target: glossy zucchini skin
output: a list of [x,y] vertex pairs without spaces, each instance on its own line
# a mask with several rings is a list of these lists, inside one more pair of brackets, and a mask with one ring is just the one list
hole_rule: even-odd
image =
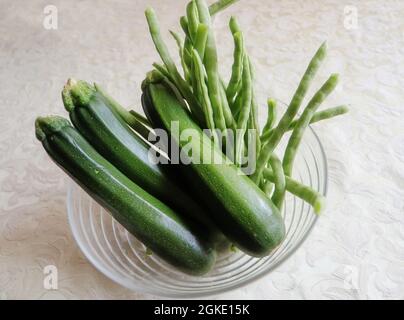
[[[271,201],[247,176],[241,175],[233,164],[197,164],[183,165],[182,169],[188,180],[188,185],[196,191],[211,208],[211,217],[227,237],[241,250],[253,256],[260,257],[267,255],[279,245],[283,239],[285,234],[284,222],[278,210]],[[150,83],[144,87],[142,100],[144,111],[150,122],[157,128],[162,128],[170,132],[170,125],[172,121],[178,121],[180,134],[187,129],[192,129],[198,132],[198,138],[192,141],[194,155],[201,156],[203,151],[208,149],[212,152],[219,153],[218,157],[224,157],[221,151],[216,148],[209,139],[203,139],[204,135],[200,128],[191,118],[188,111],[181,105],[173,92],[163,84],[155,83]],[[180,148],[189,143],[189,141],[176,140]]]
[[[146,191],[168,205],[179,213],[195,221],[213,243],[221,243],[226,240],[223,235],[214,224],[203,209],[185,192],[174,181],[181,183],[171,166],[161,165],[152,163],[148,156],[150,147],[128,127],[103,94],[90,86],[81,84],[86,92],[79,92],[79,96],[75,96],[75,90],[70,91],[72,101],[67,108],[73,125],[88,142],[105,158],[129,178]],[[83,95],[87,99],[79,99]]]
[[65,118],[55,117],[38,118],[36,122],[36,135],[51,158],[91,196],[111,213],[113,217],[138,239],[142,242],[153,252],[187,274],[200,275],[209,271],[213,266],[216,254],[210,243],[204,239],[204,236],[196,233],[196,229],[170,208],[134,183],[99,154],[70,124]]

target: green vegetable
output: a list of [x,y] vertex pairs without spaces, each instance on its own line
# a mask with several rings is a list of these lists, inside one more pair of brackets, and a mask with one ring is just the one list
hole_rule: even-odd
[[259,154],[261,148],[260,131],[258,119],[258,104],[256,98],[254,86],[255,78],[255,71],[250,59],[248,59],[250,68],[252,87],[252,95],[251,104],[250,117],[249,121],[251,124],[251,128],[255,130],[255,143],[256,153]]
[[273,174],[275,188],[271,199],[278,209],[281,211],[282,209],[286,184],[285,176],[281,161],[280,160],[275,154],[272,154],[269,161]]
[[64,118],[54,116],[52,117],[38,118],[35,123],[37,138],[42,142],[43,146],[52,159],[90,195],[111,213],[116,220],[120,223],[132,234],[141,241],[151,250],[169,263],[186,273],[196,275],[203,275],[211,269],[215,261],[215,251],[204,239],[203,232],[187,222],[171,209],[138,186],[119,171],[97,152]]
[[274,126],[276,119],[276,101],[273,99],[268,99],[267,103],[268,107],[268,113],[266,123],[263,129],[261,139],[262,143],[265,143],[269,137],[271,133],[271,131]]
[[262,188],[263,192],[269,197],[271,197],[274,190],[274,183],[273,183],[270,181],[265,181],[265,182]]
[[[286,190],[296,196],[310,204],[314,209],[314,213],[320,214],[324,207],[325,200],[324,196],[323,196],[313,189],[300,183],[297,181],[285,175]],[[263,173],[263,177],[269,182],[275,182],[275,178],[274,174],[272,170],[268,168],[266,168]]]
[[182,67],[184,72],[185,79],[189,78],[189,72],[187,64],[185,60],[185,52],[183,40],[181,39],[180,35],[173,31],[170,31],[170,33],[174,39],[177,45]]
[[203,70],[203,65],[198,53],[194,48],[193,55],[193,62],[195,78],[197,85],[198,83],[197,90],[197,95],[201,98],[200,102],[203,107],[205,117],[205,121],[207,124],[207,128],[211,130],[213,140],[217,146],[219,144],[217,134],[216,134],[212,107],[210,101],[207,87],[205,83]]
[[258,158],[256,172],[250,177],[257,183],[259,183],[264,169],[272,153],[280,141],[283,135],[287,130],[296,115],[301,104],[316,73],[321,63],[324,59],[326,55],[326,43],[323,43],[317,51],[311,61],[295,93],[289,106],[270,136],[268,142],[263,147]]
[[200,124],[203,124],[203,116],[201,108],[186,81],[181,77],[173,60],[171,57],[167,47],[164,42],[161,36],[158,23],[157,18],[153,9],[152,8],[148,8],[145,13],[149,27],[150,32],[151,36],[156,48],[168,71],[174,83],[180,92],[187,100],[195,118],[199,121]]
[[[171,90],[161,84],[150,84],[144,87],[143,98],[143,107],[148,118],[155,128],[163,128],[170,133],[183,152],[185,148],[192,151],[192,156],[188,151],[187,156],[192,160],[189,166],[181,165],[182,171],[188,180],[188,186],[193,189],[211,208],[210,213],[212,218],[227,237],[231,241],[242,250],[251,255],[259,257],[267,255],[278,246],[284,237],[285,231],[284,224],[279,212],[270,200],[247,176],[241,175],[237,167],[229,163],[221,151],[216,148],[211,140],[203,134],[198,125],[191,119],[189,114],[183,107]],[[213,159],[218,159],[221,164],[215,163],[208,164],[204,162],[205,154],[213,155]],[[179,139],[182,133],[190,128],[193,133],[193,139]],[[177,121],[179,125],[179,137],[173,134],[171,126],[172,121]]]
[[286,148],[283,160],[283,165],[284,171],[286,175],[291,176],[292,172],[293,164],[299,146],[303,136],[304,131],[309,124],[314,114],[317,109],[326,98],[334,89],[338,82],[338,75],[333,73],[329,78],[324,84],[316,93],[310,101],[304,111],[302,115],[297,122],[295,127],[289,140]]
[[243,65],[244,47],[242,34],[239,32],[233,33],[234,43],[234,61],[232,67],[232,73],[227,87],[226,94],[228,101],[232,102],[234,99],[239,88],[240,88],[242,76]]
[[[343,105],[331,108],[316,112],[313,116],[310,121],[310,125],[311,124],[324,120],[330,119],[337,116],[345,114],[349,111],[348,107],[344,105]],[[261,138],[262,139],[266,141],[268,139],[272,132],[272,130],[265,130],[265,127],[264,129]],[[293,130],[295,127],[297,123],[298,119],[292,121],[288,129],[288,131]]]
[[228,7],[229,6],[238,1],[239,0],[220,0],[216,2],[209,6],[209,11],[211,16],[212,16]]
[[244,149],[244,136],[246,131],[248,119],[250,115],[251,104],[252,96],[252,91],[251,76],[249,64],[248,60],[244,58],[243,64],[242,91],[242,103],[238,120],[238,128],[236,142],[236,156],[235,163],[241,166]]
[[211,19],[210,15],[209,10],[204,0],[196,0],[196,5],[198,10],[200,21],[208,26],[209,30],[208,34],[205,48],[204,63],[207,75],[207,84],[212,107],[213,111],[215,124],[218,129],[222,131],[226,130],[226,125],[224,116],[223,111],[222,102],[220,94],[220,89],[221,83],[218,74],[218,60],[214,34],[211,28]]
[[130,130],[104,97],[94,87],[83,81],[74,82],[70,80],[63,90],[63,98],[66,108],[69,112],[71,120],[76,128],[93,146],[98,152],[115,166],[124,174],[148,193],[163,201],[183,215],[187,215],[205,228],[207,233],[212,240],[219,241],[221,237],[218,231],[206,216],[203,209],[194,202],[178,185],[173,182],[171,167],[155,164],[149,156],[149,146]]
[[195,42],[196,35],[199,23],[198,11],[194,0],[193,0],[188,3],[186,10],[187,14],[188,26],[188,30],[190,37],[193,42]]
[[197,29],[194,46],[199,55],[202,60],[204,59],[206,45],[207,39],[209,33],[209,29],[207,25],[203,24],[199,24]]
[[135,111],[133,110],[128,111],[120,105],[117,101],[107,94],[105,90],[98,84],[94,83],[95,88],[103,97],[107,101],[108,105],[112,107],[127,124],[138,134],[145,140],[148,141],[150,140],[155,141],[155,136],[152,130],[151,131],[151,126],[147,119]]

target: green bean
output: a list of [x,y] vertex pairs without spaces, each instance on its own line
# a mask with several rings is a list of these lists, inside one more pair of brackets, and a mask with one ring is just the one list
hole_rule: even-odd
[[274,183],[273,183],[270,181],[265,181],[265,182],[262,189],[265,194],[269,197],[271,197],[274,190]]
[[238,32],[241,32],[241,30],[235,17],[233,15],[230,19],[229,24],[230,29],[233,35],[234,34]]
[[209,11],[211,16],[212,16],[228,7],[229,6],[238,1],[239,0],[220,0],[216,2],[209,6]]
[[[180,19],[180,23],[181,27],[185,34],[184,49],[184,60],[189,70],[191,68],[192,60],[191,56],[192,46],[192,40],[191,40],[188,28],[188,19],[184,16],[183,15]],[[185,80],[189,81],[189,77]]]
[[152,8],[148,8],[145,13],[149,27],[150,32],[154,43],[157,50],[165,65],[167,69],[172,75],[174,79],[179,74],[174,62],[171,57],[167,47],[161,37],[159,28],[156,16],[154,11]]
[[242,75],[243,61],[244,51],[244,47],[242,34],[239,32],[233,33],[234,43],[234,61],[232,67],[232,73],[226,90],[226,94],[228,101],[233,101],[239,87]]
[[180,25],[182,29],[185,34],[185,35],[189,37],[190,36],[189,33],[188,20],[186,16],[181,16],[180,19]]
[[215,126],[223,132],[226,130],[226,125],[224,117],[223,112],[222,102],[220,96],[220,82],[218,74],[218,61],[214,35],[210,27],[211,25],[211,20],[208,8],[204,0],[196,0],[200,21],[208,26],[209,30],[205,51],[204,62],[207,74],[208,80],[208,86],[209,94],[215,118]]
[[[285,178],[286,186],[286,190],[301,199],[310,204],[314,209],[314,213],[320,214],[324,208],[325,198],[319,193],[313,189],[309,187],[304,185],[297,181],[287,176]],[[263,172],[263,177],[269,181],[274,182],[275,180],[274,174],[272,170],[266,167]]]
[[294,129],[286,147],[284,156],[283,161],[283,167],[286,175],[291,176],[293,165],[294,160],[305,130],[309,124],[314,114],[317,109],[326,98],[335,88],[338,83],[338,74],[332,74],[329,78],[324,84],[315,94],[308,104],[304,111],[302,115],[297,122]]
[[298,110],[317,71],[326,54],[326,43],[324,42],[317,51],[311,61],[295,93],[289,106],[277,126],[273,131],[266,144],[262,148],[257,161],[257,165],[255,173],[250,178],[257,183],[261,180],[262,173],[271,155],[275,148],[279,143],[283,135],[287,130],[290,124],[293,120],[298,111]]
[[152,63],[153,67],[165,77],[169,79],[171,80],[169,81],[173,81],[172,76],[168,71],[165,66],[162,65],[157,63]]
[[183,79],[179,73],[175,64],[171,57],[167,47],[164,42],[161,36],[156,16],[154,11],[152,8],[148,8],[145,13],[151,35],[156,48],[168,71],[174,84],[175,84],[182,96],[187,100],[193,114],[200,124],[203,123],[204,120],[201,108],[197,102],[189,87],[187,82]]
[[[313,116],[310,122],[310,124],[312,124],[320,121],[329,119],[347,113],[349,110],[347,106],[345,105],[335,107],[316,112]],[[298,119],[292,121],[288,129],[288,131],[293,130],[295,127],[298,120]],[[272,132],[270,129],[269,131],[265,132],[263,132],[262,139],[268,139],[268,138]]]
[[220,89],[220,93],[222,102],[224,116],[227,128],[231,128],[234,132],[237,128],[237,125],[234,117],[233,116],[229,103],[226,96],[226,87],[223,80],[221,79],[220,78],[220,83],[221,85],[219,89]]
[[269,136],[272,129],[273,128],[276,121],[276,100],[272,99],[268,99],[267,103],[268,109],[268,113],[266,123],[264,127],[262,132],[261,139],[262,143],[265,143]]
[[183,68],[184,74],[185,79],[189,78],[189,70],[184,58],[184,46],[183,41],[180,36],[180,35],[175,32],[170,30],[169,32],[173,37],[177,45],[179,52],[180,59],[182,68]]
[[236,144],[236,162],[239,166],[241,164],[242,154],[243,156],[244,137],[251,108],[252,93],[251,82],[251,75],[248,60],[244,58],[243,67],[242,85],[242,89],[241,95],[242,103],[238,120],[238,126]]
[[200,22],[205,24],[209,26],[210,28],[211,24],[211,16],[205,0],[195,0],[198,12]]
[[207,25],[205,24],[199,24],[197,30],[195,39],[194,43],[194,47],[203,61],[204,57],[206,45],[209,29]]
[[211,131],[213,140],[217,146],[218,144],[218,140],[215,129],[215,125],[213,116],[213,112],[210,100],[209,98],[208,89],[206,85],[203,70],[204,69],[203,64],[198,52],[194,49],[192,54],[193,60],[194,72],[195,72],[198,94],[201,100],[201,104],[203,108],[206,122],[207,126]]
[[[193,48],[193,46],[189,37],[186,37],[184,43],[184,61],[189,71],[191,69],[192,61],[191,52]],[[190,73],[189,73],[187,78],[186,79],[186,80],[189,84],[190,80]]]
[[252,88],[251,112],[251,119],[253,126],[253,127],[256,131],[255,134],[256,150],[256,154],[259,155],[261,147],[260,132],[259,124],[258,119],[258,104],[256,100],[255,91],[254,89],[255,73],[254,67],[251,62],[251,59],[248,58],[251,76]]
[[271,200],[280,211],[282,210],[283,203],[286,185],[285,175],[283,170],[282,163],[278,157],[273,153],[269,159],[269,163],[272,169],[275,187]]
[[[233,103],[232,103],[230,107],[234,118],[237,119],[240,111],[241,110],[242,102],[242,95],[240,91],[236,96]],[[242,81],[241,82],[242,84]]]
[[183,40],[182,40],[180,35],[177,33],[171,30],[169,31],[172,36],[174,39],[180,52],[180,56],[184,55],[183,54]]
[[188,3],[186,10],[188,23],[188,27],[189,35],[193,43],[195,43],[195,39],[199,23],[198,11],[197,10],[196,4],[194,0],[193,0]]
[[[349,110],[347,106],[345,105],[335,107],[316,112],[313,116],[310,121],[310,124],[318,122],[324,120],[332,118],[336,116],[342,115],[348,112]],[[288,130],[293,130],[296,126],[299,120],[297,119],[292,122],[289,127]]]
[[[146,76],[144,80],[142,81],[141,86],[141,90],[144,91],[147,84],[151,83],[155,83],[159,82],[165,78],[165,76],[160,72],[156,69],[154,69],[146,73]],[[166,67],[162,66],[163,69],[166,69],[164,68]]]

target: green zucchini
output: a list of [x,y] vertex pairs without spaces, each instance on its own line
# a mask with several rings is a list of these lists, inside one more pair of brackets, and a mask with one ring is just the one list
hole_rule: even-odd
[[[247,176],[241,175],[235,165],[226,163],[224,154],[216,148],[210,139],[206,139],[200,128],[191,118],[188,111],[184,108],[172,90],[160,83],[148,83],[144,88],[142,99],[143,108],[147,117],[154,127],[165,129],[170,134],[172,120],[179,123],[179,138],[184,131],[191,128],[195,133],[191,139],[181,139],[172,135],[170,139],[175,140],[181,150],[186,145],[192,149],[192,158],[200,163],[193,162],[189,165],[182,165],[182,169],[188,180],[190,188],[197,187],[194,192],[198,192],[200,196],[211,208],[211,217],[225,235],[241,250],[253,256],[261,257],[267,255],[280,244],[284,237],[285,229],[283,220],[278,210],[271,201]],[[203,163],[203,152],[214,155],[220,159],[222,164],[211,164]]]
[[209,242],[204,239],[204,235],[196,233],[196,229],[170,208],[141,188],[123,174],[98,153],[70,124],[68,120],[57,116],[37,118],[35,125],[37,138],[42,142],[45,149],[52,159],[86,191],[91,196],[110,212],[116,220],[153,252],[187,274],[200,275],[209,271],[214,263],[216,254]]
[[147,192],[164,202],[177,211],[193,220],[201,226],[212,241],[218,244],[226,240],[209,218],[201,207],[173,181],[179,182],[172,171],[172,167],[167,165],[159,165],[149,161],[149,146],[131,130],[117,112],[115,102],[101,90],[83,81],[75,81],[69,80],[62,93],[64,104],[70,115],[71,120],[74,126],[98,152],[123,173]]

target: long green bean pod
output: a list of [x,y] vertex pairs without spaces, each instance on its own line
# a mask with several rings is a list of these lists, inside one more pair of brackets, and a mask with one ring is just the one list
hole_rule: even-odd
[[[348,106],[344,105],[340,105],[340,106],[325,109],[321,111],[318,111],[315,113],[310,121],[310,125],[320,121],[330,119],[337,116],[345,114],[350,111],[349,110]],[[272,130],[268,130],[270,131],[263,132],[261,138],[263,141],[268,139],[272,132]],[[298,121],[298,119],[294,119],[291,123],[288,129],[288,131],[290,131],[294,129]]]
[[[301,199],[310,204],[313,208],[315,213],[320,214],[323,209],[324,209],[325,199],[322,195],[313,189],[285,175],[286,190]],[[269,181],[274,182],[275,180],[274,174],[272,170],[266,167],[263,172],[263,177]]]
[[258,104],[256,99],[254,87],[255,75],[255,71],[250,58],[248,58],[251,76],[252,90],[252,94],[251,107],[250,116],[252,124],[253,129],[255,129],[255,140],[256,154],[259,155],[261,149],[260,130],[258,119]]
[[[192,61],[191,55],[192,47],[193,47],[191,38],[189,33],[188,26],[188,20],[186,16],[182,16],[180,19],[180,25],[185,35],[184,46],[183,52],[184,60],[185,63],[189,71],[191,69]],[[190,78],[189,76],[185,78],[187,82],[190,82]]]
[[234,61],[232,67],[232,73],[226,90],[226,94],[228,101],[232,102],[233,101],[241,82],[243,63],[244,49],[243,38],[241,32],[237,32],[233,34],[234,42]]
[[[348,112],[349,110],[347,106],[345,105],[341,105],[336,107],[325,109],[321,111],[316,112],[313,116],[310,121],[310,125],[311,124],[324,120],[332,118],[336,116],[342,115]],[[292,122],[289,127],[288,130],[293,130],[296,126],[299,120],[300,119],[297,119]]]
[[193,0],[188,3],[186,9],[188,24],[188,28],[190,37],[192,40],[194,44],[198,27],[199,23],[198,12],[195,1]]
[[204,58],[206,45],[209,29],[206,24],[201,24],[201,22],[198,26],[194,43],[194,47],[203,61]]
[[171,57],[167,47],[162,38],[160,32],[156,16],[154,10],[151,8],[147,8],[145,13],[152,39],[158,52],[166,67],[171,76],[172,80],[177,87],[180,92],[187,101],[195,118],[197,119],[199,123],[203,123],[203,116],[202,111],[187,83],[180,75],[174,62]]
[[232,33],[232,34],[236,34],[237,32],[241,32],[241,30],[236,18],[233,15],[230,19],[229,24],[230,29]]
[[205,119],[207,126],[207,128],[211,130],[212,138],[216,145],[218,145],[218,140],[215,129],[215,125],[213,116],[213,112],[208,93],[208,89],[205,83],[205,79],[203,69],[203,64],[198,52],[194,48],[192,57],[193,59],[193,63],[196,79],[197,88],[198,92],[198,96],[200,97],[201,101],[200,101],[204,111]]
[[265,194],[269,197],[271,197],[274,190],[274,183],[268,180],[266,181],[265,181],[263,186],[262,189]]
[[201,22],[205,24],[209,27],[209,31],[205,49],[204,64],[206,69],[208,80],[208,86],[209,94],[215,118],[215,126],[222,131],[226,130],[226,125],[223,113],[222,100],[221,102],[219,87],[220,89],[220,80],[218,74],[218,63],[217,52],[214,35],[210,27],[211,25],[211,19],[208,8],[204,0],[196,0],[196,4],[198,9],[199,18]]
[[250,178],[258,184],[262,176],[262,173],[271,155],[275,148],[279,143],[283,135],[286,131],[296,115],[314,77],[321,63],[324,59],[326,55],[326,43],[324,42],[316,52],[304,74],[289,106],[276,127],[273,131],[267,142],[263,147],[258,158],[257,163],[256,171]]
[[283,204],[283,203],[286,185],[286,180],[281,160],[273,153],[269,159],[269,163],[272,169],[274,181],[275,188],[271,199],[272,201],[277,207],[281,212]]
[[[238,119],[238,116],[241,109],[242,103],[242,95],[239,91],[235,98],[233,103],[230,106],[232,113],[235,119]],[[242,81],[241,82],[242,84]]]
[[152,66],[160,73],[165,77],[169,79],[170,81],[174,82],[174,79],[173,79],[171,74],[168,71],[165,66],[157,63],[153,63]]
[[217,13],[225,9],[239,0],[220,0],[216,2],[209,6],[209,11],[211,16],[213,16]]
[[180,25],[185,35],[189,37],[190,35],[189,36],[188,20],[186,16],[181,16],[180,19]]
[[229,103],[226,96],[225,86],[223,82],[224,81],[221,81],[220,92],[222,103],[223,108],[223,112],[227,128],[229,128],[235,132],[236,128],[237,130],[237,125],[234,117],[233,116]]
[[179,52],[180,59],[184,74],[185,79],[187,79],[189,76],[189,70],[184,58],[184,43],[179,34],[175,32],[170,30],[170,33],[174,39],[177,45]]
[[243,67],[242,91],[241,95],[242,99],[242,104],[239,115],[238,120],[238,126],[236,142],[236,164],[241,165],[244,146],[244,137],[247,126],[248,119],[250,115],[252,95],[251,75],[248,60],[244,58]]
[[263,129],[261,139],[262,143],[265,143],[268,138],[271,131],[276,121],[276,100],[272,99],[268,99],[267,103],[268,109],[268,111],[266,123]]
[[284,156],[283,161],[283,165],[284,171],[286,175],[291,176],[294,160],[305,130],[309,124],[314,114],[317,109],[326,98],[335,88],[338,83],[338,74],[332,74],[329,78],[324,84],[315,94],[308,104],[304,111],[302,115],[297,122],[294,129],[286,147]]

